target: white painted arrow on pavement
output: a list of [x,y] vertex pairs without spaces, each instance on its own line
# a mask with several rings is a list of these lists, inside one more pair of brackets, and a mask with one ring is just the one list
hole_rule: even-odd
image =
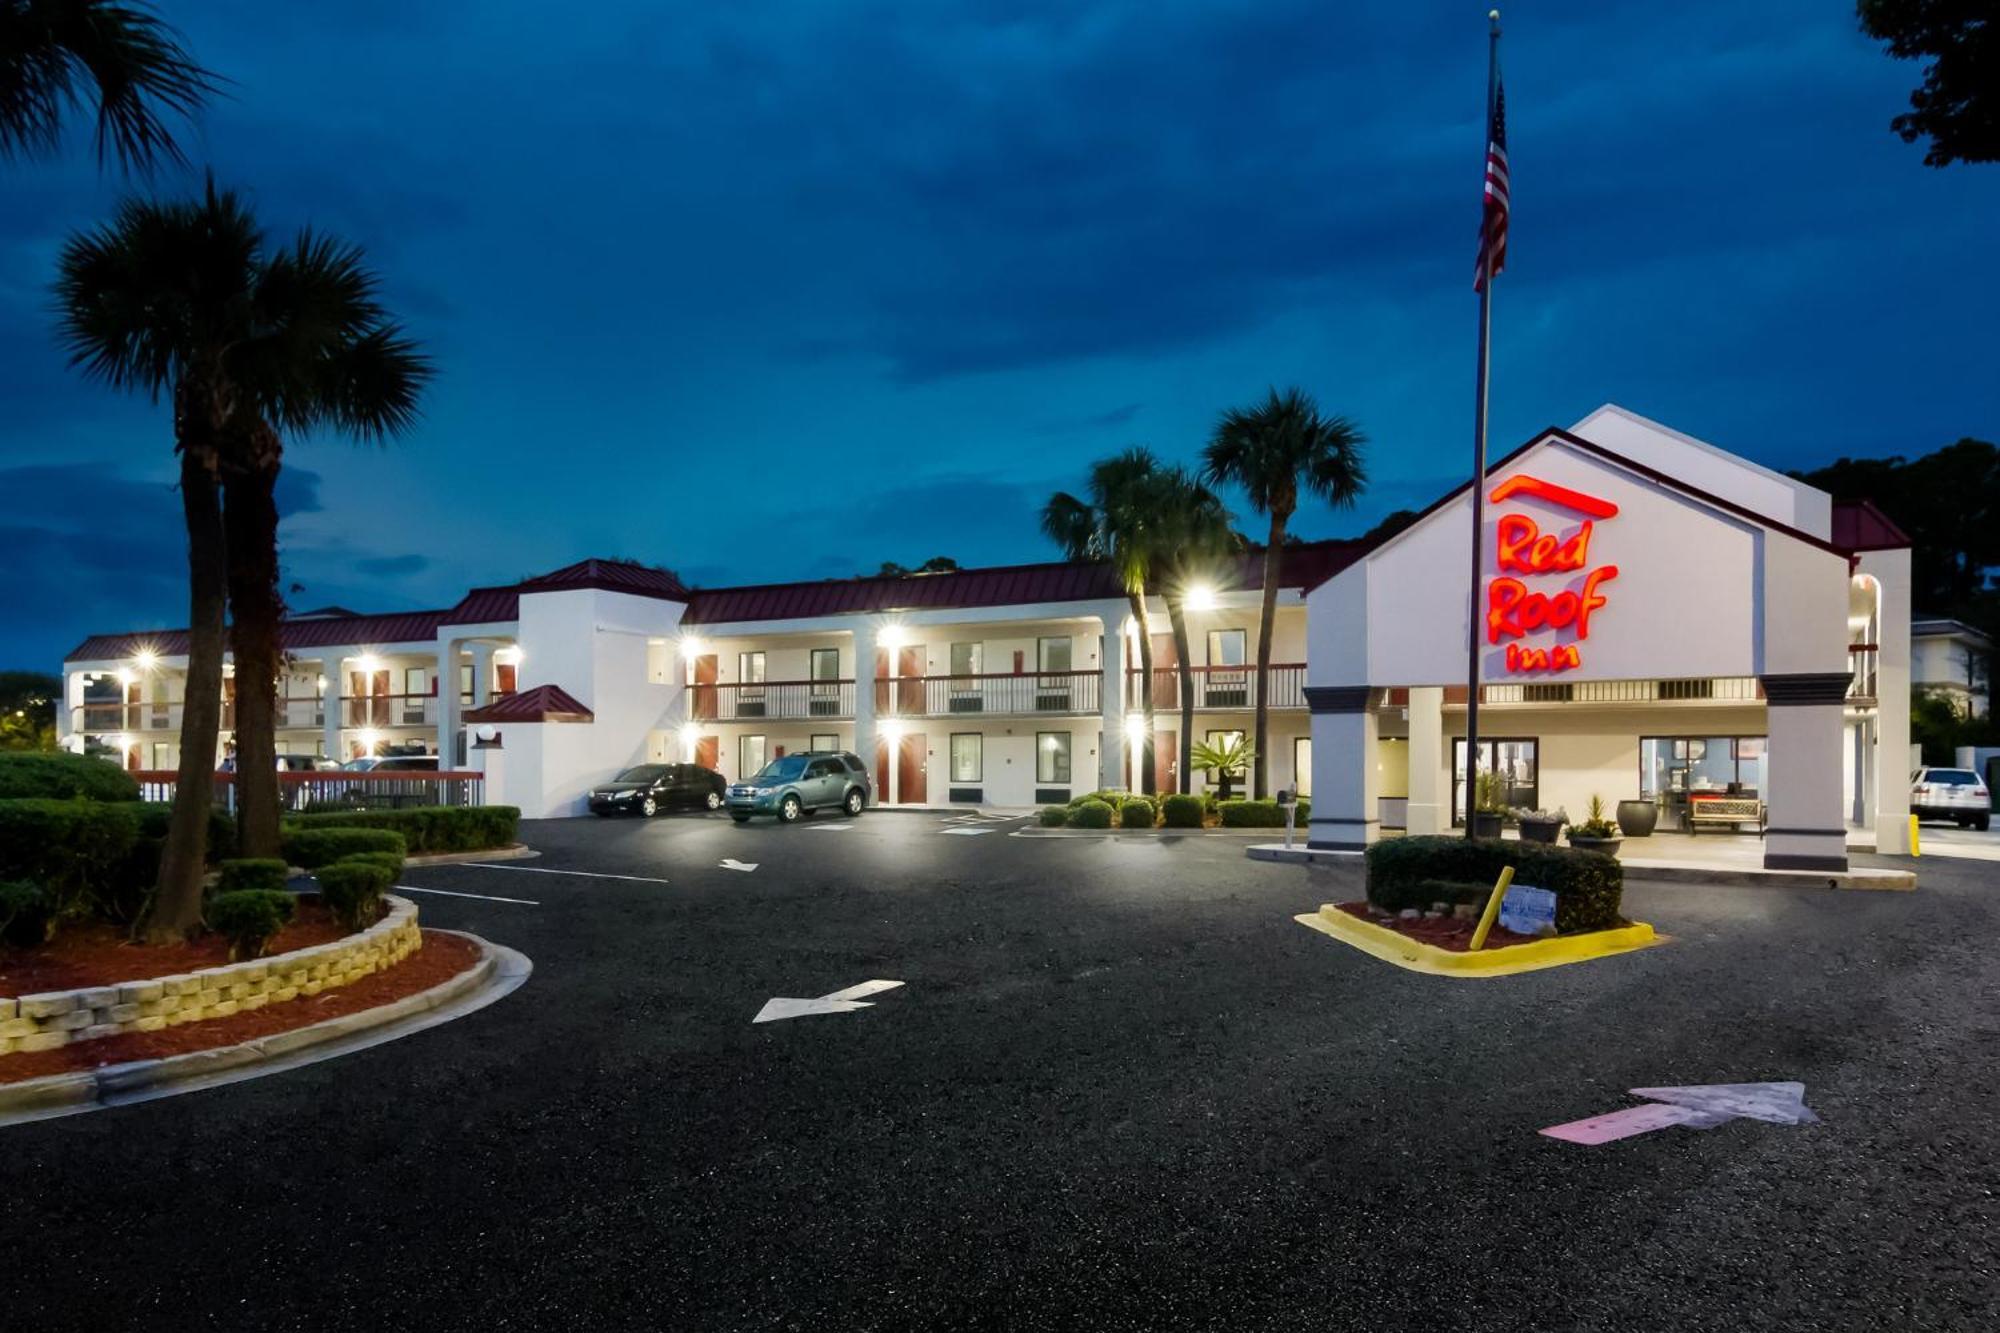
[[1541,1135],[1579,1144],[1595,1145],[1674,1126],[1708,1129],[1740,1117],[1791,1125],[1817,1123],[1818,1117],[1803,1104],[1804,1086],[1800,1081],[1763,1083],[1630,1088],[1631,1095],[1647,1098],[1649,1103],[1543,1129]]
[[736,871],[749,872],[755,871],[760,863],[745,863],[732,858],[724,858],[720,863],[720,868]]
[[768,1000],[753,1019],[753,1024],[818,1014],[847,1012],[870,1006],[862,997],[901,987],[904,983],[899,981],[874,979],[813,999],[777,997]]

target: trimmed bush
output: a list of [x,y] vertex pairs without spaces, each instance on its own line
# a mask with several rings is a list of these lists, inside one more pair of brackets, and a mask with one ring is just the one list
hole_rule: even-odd
[[0,880],[19,880],[38,885],[47,895],[47,908],[52,922],[94,915],[118,916],[115,909],[136,888],[141,900],[150,882],[133,886],[129,868],[139,839],[138,803],[43,799],[0,800]]
[[[288,892],[266,889],[240,889],[219,894],[208,903],[204,913],[208,927],[229,939],[231,962],[261,957],[269,943],[292,918],[296,909],[296,899]],[[233,865],[256,865],[269,863],[252,861],[229,863]]]
[[289,862],[312,871],[360,853],[379,853],[392,855],[400,861],[406,854],[406,845],[401,834],[387,830],[365,827],[299,827],[287,825],[283,840],[284,853]]
[[305,814],[286,819],[285,830],[367,829],[391,831],[401,835],[407,854],[421,855],[505,847],[517,841],[520,809],[507,806],[434,807]]
[[363,859],[356,858],[341,860],[321,867],[316,873],[322,903],[344,924],[358,931],[373,923],[379,917],[382,896],[394,883],[396,874],[377,858]]
[[1612,928],[1621,923],[1622,865],[1613,857],[1552,845],[1450,836],[1421,836],[1386,839],[1367,848],[1367,900],[1384,910],[1429,909],[1442,886],[1484,886],[1488,893],[1503,867],[1514,866],[1516,883],[1551,890],[1557,894],[1557,931],[1563,934]]
[[1162,823],[1169,828],[1201,828],[1204,824],[1204,804],[1200,797],[1192,795],[1168,795],[1161,804]]
[[24,947],[46,943],[54,933],[56,922],[50,897],[37,885],[24,881],[0,881],[0,941]]
[[[1286,822],[1284,808],[1274,800],[1234,799],[1218,803],[1220,822],[1223,827],[1250,828],[1283,828]],[[1296,826],[1302,829],[1309,820],[1310,802],[1302,800],[1297,803]]]
[[403,858],[390,852],[365,852],[352,854],[341,859],[345,862],[362,862],[380,865],[389,871],[393,880],[400,877],[405,865]]
[[137,802],[141,791],[135,779],[109,760],[57,751],[0,753],[0,799],[79,799],[109,802]]
[[1114,811],[1120,808],[1126,801],[1134,798],[1132,793],[1121,790],[1104,789],[1073,798],[1068,804],[1072,810],[1087,801],[1098,801],[1111,807]]
[[217,886],[218,894],[248,891],[284,891],[289,878],[289,868],[286,860],[273,858],[227,859],[220,864]]
[[1134,797],[1119,808],[1119,823],[1122,828],[1150,829],[1155,825],[1156,813],[1154,805],[1144,797]]
[[1061,827],[1067,824],[1070,818],[1070,809],[1065,806],[1049,806],[1043,808],[1039,813],[1039,822],[1042,827]]
[[1094,799],[1086,799],[1072,807],[1069,813],[1069,824],[1073,827],[1092,829],[1108,829],[1112,825],[1113,807],[1105,801]]

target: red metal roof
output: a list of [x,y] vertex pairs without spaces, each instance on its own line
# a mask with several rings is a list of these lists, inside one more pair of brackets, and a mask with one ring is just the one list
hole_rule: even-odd
[[502,623],[518,620],[519,588],[515,586],[474,588],[450,610],[444,614],[443,624],[450,625]]
[[1851,553],[1876,550],[1909,548],[1912,540],[1885,514],[1870,501],[1864,500],[1836,500],[1833,506],[1831,526],[1833,543]]
[[586,722],[594,721],[593,712],[559,687],[552,685],[542,685],[498,699],[483,707],[464,713],[464,721],[471,724],[502,723]]
[[[711,624],[815,617],[838,614],[1121,599],[1125,594],[1110,566],[1090,562],[1053,562],[946,572],[693,590],[682,624]],[[1301,588],[1330,576],[1366,552],[1359,541],[1321,541],[1287,546],[1281,564],[1281,587]],[[1263,551],[1255,548],[1245,553],[1222,582],[1222,591],[1262,588]]]
[[587,559],[518,584],[519,591],[529,592],[579,588],[591,588],[686,602],[690,592],[673,573],[665,570],[628,561]]
[[[282,622],[279,631],[280,648],[290,652],[323,647],[353,645],[380,648],[392,645],[435,642],[439,625],[446,623],[447,612],[427,611],[380,615],[320,615]],[[188,632],[183,629],[90,636],[65,656],[65,661],[125,659],[143,650],[163,656],[182,656],[188,652]]]

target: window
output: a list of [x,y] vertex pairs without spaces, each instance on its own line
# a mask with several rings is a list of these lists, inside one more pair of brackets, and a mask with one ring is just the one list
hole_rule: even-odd
[[746,779],[758,773],[765,765],[768,758],[767,737],[761,734],[741,736],[739,743],[739,779]]
[[1216,708],[1240,708],[1250,706],[1246,660],[1246,632],[1241,629],[1209,630],[1207,637],[1208,668],[1198,686],[1197,706]]
[[983,672],[983,642],[955,642],[950,645],[950,674],[954,676],[973,676]]
[[1736,737],[1642,737],[1640,745],[1640,795],[1678,813],[1690,794],[1713,793],[1763,798],[1766,791],[1767,740],[1763,736]]
[[406,724],[422,724],[424,720],[424,699],[429,693],[429,679],[427,669],[420,667],[405,668],[403,675],[403,697],[400,701],[401,721]]
[[1038,671],[1044,673],[1064,673],[1072,670],[1072,639],[1068,636],[1038,638],[1037,645]]
[[470,663],[461,664],[459,674],[461,699],[469,701],[474,698],[475,684],[475,667]]
[[[1533,738],[1481,738],[1478,765],[1480,772],[1496,771],[1502,774],[1504,784],[1502,803],[1511,808],[1539,809],[1538,766],[1538,741]],[[1464,823],[1466,743],[1462,736],[1453,742],[1453,816],[1455,825]],[[1581,820],[1585,812],[1575,810],[1572,815]]]
[[1208,647],[1208,665],[1212,667],[1241,667],[1246,665],[1246,631],[1242,629],[1210,630],[1207,637]]
[[1036,739],[1037,763],[1037,782],[1042,784],[1065,785],[1071,783],[1071,735],[1067,732],[1038,732]]
[[832,751],[840,749],[838,734],[813,734],[809,739],[809,749],[816,751]]
[[809,715],[816,717],[836,716],[840,713],[839,650],[831,647],[811,649],[809,657],[809,675],[812,682],[810,686]]
[[982,735],[978,733],[953,733],[950,737],[950,780],[954,783],[975,783],[982,780],[983,766]]
[[763,693],[761,687],[765,682],[765,653],[761,651],[739,653],[738,681],[742,687],[740,693],[742,697],[761,698]]
[[1294,788],[1297,796],[1302,799],[1310,798],[1312,786],[1312,742],[1310,736],[1299,736],[1294,739]]
[[[837,681],[839,677],[839,649],[829,648],[813,648],[810,653],[810,678],[816,686]],[[822,692],[816,687],[815,693]]]
[[[1230,728],[1229,730],[1209,730],[1204,736],[1209,747],[1218,749],[1226,744],[1243,745],[1245,740],[1245,731]],[[1241,766],[1231,772],[1232,779],[1242,779],[1246,772]]]

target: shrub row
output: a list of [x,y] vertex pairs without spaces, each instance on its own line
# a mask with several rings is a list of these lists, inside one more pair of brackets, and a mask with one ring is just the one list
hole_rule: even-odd
[[393,856],[399,866],[408,850],[402,834],[390,830],[365,827],[300,827],[288,822],[284,830],[283,849],[288,862],[309,870],[316,870],[359,854],[371,853]]
[[1157,815],[1155,807],[1152,802],[1142,797],[1136,797],[1126,801],[1119,809],[1119,823],[1122,828],[1150,829],[1154,826]]
[[1069,807],[1068,821],[1071,826],[1088,829],[1105,829],[1111,826],[1113,814],[1113,806],[1102,799],[1086,798]]
[[1552,845],[1450,836],[1416,836],[1384,840],[1370,846],[1366,854],[1367,899],[1373,904],[1390,912],[1410,908],[1426,909],[1444,896],[1439,890],[1453,887],[1490,889],[1505,866],[1514,866],[1516,883],[1552,890],[1557,896],[1557,931],[1563,934],[1612,928],[1621,922],[1622,866],[1614,857]]
[[137,802],[141,794],[136,780],[109,760],[64,752],[0,752],[0,799],[82,799],[111,802]]
[[505,847],[517,840],[520,810],[507,806],[479,806],[475,807],[416,807],[403,809],[304,814],[285,820],[286,831],[353,829],[386,830],[400,835],[409,854],[419,855]]
[[[1219,816],[1222,827],[1251,828],[1281,828],[1285,826],[1284,808],[1274,800],[1235,799],[1219,803]],[[1304,828],[1309,818],[1310,800],[1301,799],[1296,803],[1296,827]]]
[[[39,907],[32,913],[16,911],[12,935],[37,934],[45,939],[62,921],[91,916],[126,923],[140,916],[155,885],[172,809],[165,803],[36,798],[0,799],[0,881],[23,881],[39,889]],[[209,860],[214,863],[235,850],[235,824],[225,811],[212,811],[209,826]]]

